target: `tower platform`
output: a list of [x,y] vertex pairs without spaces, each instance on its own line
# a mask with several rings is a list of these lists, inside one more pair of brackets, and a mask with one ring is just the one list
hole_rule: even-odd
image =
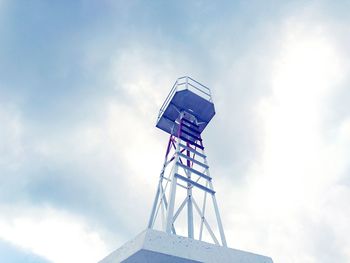
[[177,135],[179,126],[178,119],[180,112],[186,112],[192,115],[196,118],[198,127],[197,126],[199,134],[203,131],[215,114],[215,110],[211,94],[210,89],[202,84],[187,76],[177,79],[174,85],[162,106],[158,115],[156,127],[157,127],[166,132],[173,135]]
[[121,262],[126,263],[195,263],[201,262],[210,263],[273,263],[271,258],[239,250],[229,248],[175,235],[171,235],[164,232],[148,229],[147,229],[102,260],[98,263],[117,263]]

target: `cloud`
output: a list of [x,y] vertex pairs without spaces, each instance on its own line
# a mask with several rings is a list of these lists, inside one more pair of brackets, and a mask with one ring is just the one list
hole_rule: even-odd
[[12,245],[10,243],[3,241],[5,240],[0,240],[0,254],[2,258],[2,259],[6,259],[6,262],[11,263],[22,262],[35,263],[33,262],[40,263],[44,263],[48,262],[48,261],[40,257],[29,252]]
[[[329,9],[326,2],[263,3],[239,1],[218,6],[202,1],[174,5],[110,2],[106,1],[98,5],[81,4],[50,6],[38,5],[47,20],[44,29],[58,27],[54,31],[36,30],[41,21],[35,19],[35,5],[26,13],[26,7],[12,4],[0,28],[2,38],[0,96],[0,183],[1,224],[0,237],[18,246],[55,262],[67,262],[72,247],[60,243],[71,234],[79,249],[70,257],[79,261],[91,253],[93,259],[119,246],[146,226],[168,136],[154,127],[158,111],[176,78],[188,74],[212,88],[217,114],[203,135],[229,245],[272,256],[278,262],[329,262],[331,258],[344,263],[350,256],[347,251],[348,215],[347,203],[349,192],[349,123],[348,90],[349,76],[347,25],[339,6]],[[29,45],[21,46],[30,31],[34,40]],[[37,239],[31,244],[27,239],[35,232]],[[22,11],[25,15],[25,25],[19,20]],[[56,245],[60,245],[64,255],[59,255]],[[326,249],[328,239],[336,240]],[[59,238],[54,240],[46,232]]]
[[[240,247],[254,248],[257,252],[263,248],[278,262],[328,262],[332,261],[345,262],[347,256],[345,252],[349,242],[337,228],[347,218],[346,205],[342,208],[346,210],[340,214],[334,203],[342,203],[340,196],[349,194],[349,188],[341,182],[348,170],[347,152],[349,148],[349,133],[343,131],[347,128],[348,118],[344,119],[332,134],[334,140],[330,141],[325,132],[327,111],[332,103],[332,94],[341,88],[347,70],[342,54],[337,46],[331,29],[319,22],[311,22],[301,16],[289,18],[284,22],[280,49],[276,53],[271,73],[271,91],[269,95],[261,96],[260,101],[255,108],[261,124],[261,150],[247,174],[247,185],[236,194],[232,194],[231,200],[238,200],[242,202],[236,214],[225,215],[232,219],[231,224],[240,226],[241,228],[229,229],[229,239]],[[323,241],[331,238],[337,243],[328,252]],[[320,231],[322,227],[326,232]],[[229,191],[225,186],[224,191]],[[240,236],[238,240],[234,238]]]
[[[160,97],[166,96],[169,76],[162,76],[166,69],[162,72],[152,71],[155,63],[167,63],[164,59],[160,61],[155,60],[156,53],[144,56],[142,52],[135,47],[116,54],[111,70],[105,76],[109,78],[118,96],[105,97],[101,103],[96,105],[98,112],[89,119],[81,119],[76,115],[63,122],[61,128],[52,120],[42,123],[33,119],[17,106],[15,110],[2,114],[7,132],[1,137],[6,146],[3,153],[5,161],[9,149],[21,149],[21,156],[12,157],[18,166],[14,177],[6,177],[8,171],[3,167],[3,183],[2,200],[15,203],[27,200],[33,208],[46,204],[71,213],[80,213],[89,224],[96,225],[100,232],[107,233],[105,237],[115,244],[119,238],[126,240],[131,228],[143,229],[147,222],[148,209],[151,205],[164,150],[160,145],[157,132],[154,126]],[[166,91],[163,95],[154,89],[154,83],[163,83]],[[130,75],[128,65],[138,70],[135,76]],[[130,222],[129,217],[144,218],[144,220]],[[143,200],[149,200],[148,206],[144,204]],[[174,67],[168,63],[169,69]],[[130,203],[134,204],[130,210]],[[131,191],[122,191],[127,188]],[[158,101],[158,106],[153,102]],[[164,141],[168,136],[164,135]]]
[[0,131],[0,157],[1,155],[0,163],[2,167],[7,166],[12,169],[16,169],[17,164],[16,163],[21,157],[23,153],[21,138],[22,129],[21,124],[21,117],[18,111],[15,106],[11,105],[7,105],[4,103],[0,110],[0,121],[2,124],[2,128]]
[[[98,233],[89,228],[81,218],[65,212],[56,210],[48,207],[43,207],[31,209],[27,207],[7,207],[1,206],[2,216],[0,220],[1,231],[0,238],[32,252],[45,258],[51,262],[96,262],[107,253],[107,248],[105,244]],[[4,211],[9,214],[4,215]]]

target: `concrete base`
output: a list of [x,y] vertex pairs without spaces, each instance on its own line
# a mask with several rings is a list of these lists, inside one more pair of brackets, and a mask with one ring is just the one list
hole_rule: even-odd
[[229,248],[223,247],[200,241],[174,235],[170,235],[164,232],[148,229],[141,233],[137,237],[123,245],[123,246],[112,253],[101,261],[98,263],[118,263],[122,262],[127,263],[196,263],[200,262],[213,263],[273,263],[271,258],[251,253]]

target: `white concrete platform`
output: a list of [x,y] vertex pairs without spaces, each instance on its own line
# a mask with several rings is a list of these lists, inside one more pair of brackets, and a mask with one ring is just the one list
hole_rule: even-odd
[[235,249],[227,248],[204,242],[174,235],[170,235],[164,232],[149,229],[146,230],[99,262],[100,263],[178,263],[196,263],[200,262],[213,263],[273,263],[271,258]]

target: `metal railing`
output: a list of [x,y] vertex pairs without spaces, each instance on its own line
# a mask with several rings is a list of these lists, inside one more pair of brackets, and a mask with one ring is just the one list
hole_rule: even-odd
[[157,123],[168,106],[171,100],[177,91],[182,90],[186,90],[186,89],[191,91],[197,95],[209,101],[210,102],[212,102],[212,98],[210,89],[197,81],[188,76],[184,76],[177,79],[172,88],[170,92],[164,102],[159,112],[157,121]]

